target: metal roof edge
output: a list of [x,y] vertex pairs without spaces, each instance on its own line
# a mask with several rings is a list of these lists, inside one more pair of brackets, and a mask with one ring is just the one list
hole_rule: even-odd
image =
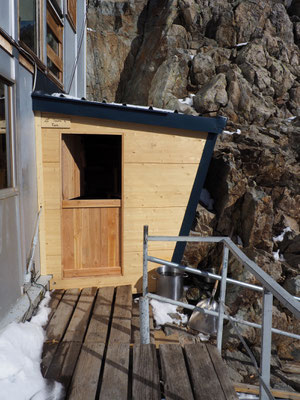
[[33,111],[37,111],[71,115],[113,120],[124,122],[128,122],[147,125],[152,125],[186,130],[208,132],[216,134],[221,134],[227,122],[227,118],[222,116],[212,117],[207,117],[195,116],[160,110],[150,109],[124,105],[96,102],[78,99],[73,99],[62,97],[57,97],[45,94],[32,93],[33,105]]

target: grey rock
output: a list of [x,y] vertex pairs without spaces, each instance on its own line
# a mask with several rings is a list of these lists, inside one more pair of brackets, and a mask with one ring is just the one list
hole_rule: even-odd
[[228,99],[226,88],[227,83],[225,74],[218,74],[211,80],[203,86],[201,88],[196,95],[194,99],[194,106],[196,110],[200,113],[214,112],[219,110],[221,106],[226,106]]

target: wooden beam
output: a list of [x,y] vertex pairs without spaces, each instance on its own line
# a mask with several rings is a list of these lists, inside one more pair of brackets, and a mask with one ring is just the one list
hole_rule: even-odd
[[19,63],[29,71],[30,73],[34,74],[34,67],[31,62],[30,62],[21,54],[19,54]]
[[[275,389],[271,389],[271,392],[274,397],[279,398],[293,400],[300,400],[300,393],[281,390]],[[259,387],[254,385],[241,383],[236,383],[236,382],[233,384],[236,391],[237,392],[253,394],[259,394]]]

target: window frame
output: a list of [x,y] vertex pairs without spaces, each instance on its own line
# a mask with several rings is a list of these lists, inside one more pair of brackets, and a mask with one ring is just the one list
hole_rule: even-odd
[[36,46],[36,52],[29,47],[26,43],[22,41],[20,34],[20,6],[19,2],[23,0],[19,0],[18,5],[18,40],[22,48],[36,59],[39,60],[44,61],[43,40],[43,1],[39,0],[35,0],[35,18],[36,24],[35,28],[36,40],[37,41]]
[[4,84],[5,96],[5,108],[6,130],[6,138],[7,160],[6,159],[7,167],[7,186],[3,188],[0,188],[0,199],[13,196],[19,192],[16,190],[15,167],[15,152],[14,154],[15,143],[14,139],[15,137],[14,132],[15,128],[14,123],[14,101],[13,103],[15,89],[13,83],[9,81],[2,76],[0,76],[0,81]]
[[66,12],[67,18],[71,26],[75,33],[76,33],[77,15],[77,1],[75,0],[66,0],[67,2],[67,14]]
[[[46,57],[47,57],[46,61],[48,76],[55,80],[55,82],[61,86],[63,85],[63,34],[64,26],[62,20],[58,16],[51,3],[47,0],[46,19]],[[47,33],[48,25],[51,30],[55,38],[58,42],[58,50],[59,54],[56,54],[52,48],[47,42]],[[54,65],[59,71],[59,76],[57,76],[49,69],[48,64],[48,58]]]

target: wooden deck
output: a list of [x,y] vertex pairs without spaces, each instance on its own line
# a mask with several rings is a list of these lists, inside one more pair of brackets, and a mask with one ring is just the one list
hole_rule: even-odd
[[103,400],[142,399],[190,400],[194,399],[213,400],[238,399],[227,373],[226,368],[215,347],[201,343],[193,344],[163,344],[156,346],[152,329],[150,345],[139,345],[139,325],[138,306],[132,301],[131,286],[118,286],[120,287],[92,288],[84,289],[58,290],[53,293],[50,305],[52,311],[46,329],[47,339],[44,345],[42,370],[45,377],[59,381],[65,386],[65,399],[99,399]]

